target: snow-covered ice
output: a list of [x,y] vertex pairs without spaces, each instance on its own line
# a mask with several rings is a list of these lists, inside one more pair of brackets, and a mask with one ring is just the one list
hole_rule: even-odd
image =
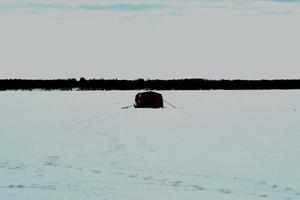
[[133,104],[136,91],[49,91],[10,91],[0,92],[0,200],[11,200],[69,199],[76,200],[110,199],[112,200],[165,199],[246,200],[260,199],[285,200],[300,200],[300,104],[300,90],[283,91],[274,90],[270,91],[161,91],[165,99],[176,105],[177,109],[170,107],[162,109],[121,109],[121,107]]

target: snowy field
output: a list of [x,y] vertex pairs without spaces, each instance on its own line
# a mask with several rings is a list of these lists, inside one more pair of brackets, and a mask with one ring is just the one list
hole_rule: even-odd
[[53,91],[49,92],[39,91],[26,92],[16,91],[0,92],[0,200],[65,200],[69,199],[76,200],[155,200],[195,199],[216,200],[253,200],[259,199],[282,200],[300,200],[300,90],[280,91],[161,91],[166,100],[177,106],[177,110],[167,105],[165,109],[120,109],[132,104],[137,91],[89,91],[83,92],[75,91],[69,92]]

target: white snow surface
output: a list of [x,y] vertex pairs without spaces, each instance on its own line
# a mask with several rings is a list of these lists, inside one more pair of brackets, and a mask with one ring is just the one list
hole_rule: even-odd
[[144,200],[173,199],[238,200],[271,199],[296,200],[300,199],[300,105],[300,90],[283,91],[273,90],[271,91],[160,91],[165,99],[175,105],[177,109],[167,106],[162,109],[121,109],[121,107],[133,104],[135,94],[140,91],[50,91],[8,91],[0,93],[0,200],[54,200],[58,199],[87,200]]

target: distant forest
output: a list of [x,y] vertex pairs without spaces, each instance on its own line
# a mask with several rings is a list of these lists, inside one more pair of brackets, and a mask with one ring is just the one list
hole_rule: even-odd
[[142,79],[130,80],[106,79],[89,79],[81,78],[80,80],[72,79],[37,80],[17,79],[0,79],[0,91],[9,90],[33,90],[37,89],[42,90],[258,90],[281,89],[300,89],[300,79],[294,79],[262,80],[220,80],[198,79],[184,79],[162,80],[146,80]]

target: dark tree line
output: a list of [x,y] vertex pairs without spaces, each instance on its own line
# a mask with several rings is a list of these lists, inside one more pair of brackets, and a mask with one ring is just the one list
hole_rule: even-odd
[[45,90],[220,90],[254,90],[277,89],[300,89],[300,79],[295,79],[261,80],[219,80],[197,79],[184,79],[162,80],[146,80],[142,79],[132,80],[104,79],[91,79],[87,80],[83,78],[79,79],[81,80],[71,79],[38,80],[10,79],[0,79],[0,90],[32,90],[36,89]]

